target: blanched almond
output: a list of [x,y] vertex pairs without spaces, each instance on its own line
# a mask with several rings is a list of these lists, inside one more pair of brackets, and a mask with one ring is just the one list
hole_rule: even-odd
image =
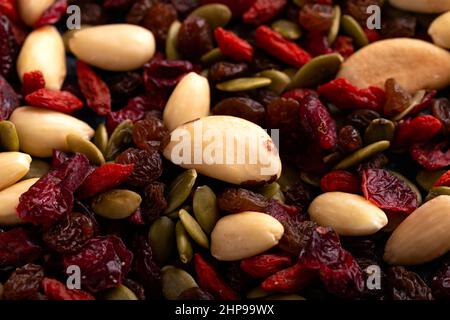
[[17,152],[2,152],[0,155],[0,190],[1,190],[12,185],[23,177],[27,174],[30,168],[31,158],[28,154]]
[[395,7],[403,10],[421,13],[441,13],[450,10],[450,0],[389,0],[390,4]]
[[169,99],[164,110],[163,118],[165,126],[171,131],[175,129],[179,126],[190,121],[198,119],[209,115],[210,107],[210,87],[207,79],[193,72],[191,72],[182,79],[178,84]]
[[23,45],[17,60],[17,72],[22,80],[24,73],[39,70],[43,73],[46,83],[46,87],[53,90],[59,90],[63,84],[66,74],[66,61],[64,44],[61,36],[55,27],[51,26],[45,26],[31,32],[27,37]]
[[17,216],[16,212],[16,208],[19,203],[19,199],[21,195],[27,191],[35,182],[39,180],[37,177],[32,179],[25,180],[17,183],[4,190],[0,191],[0,225],[16,225],[22,223],[21,219]]
[[385,226],[388,222],[386,214],[376,206],[361,196],[353,194],[341,192],[327,192],[315,198],[309,207],[308,212],[312,220],[323,226],[328,226],[334,228],[339,235],[347,236],[362,236],[374,234]]
[[240,213],[228,215],[220,219],[213,230],[211,236],[211,253],[217,259],[223,261],[234,261],[244,259],[258,254],[268,250],[276,245],[283,235],[284,229],[280,222],[269,215],[263,213],[247,211]]
[[388,263],[394,265],[415,265],[425,263],[433,260],[447,253],[450,249],[450,196],[442,195],[427,202],[412,213],[397,227],[389,239],[385,247],[384,260]]
[[20,16],[25,23],[29,26],[33,26],[33,24],[37,22],[42,15],[56,0],[17,0],[17,4]]
[[172,131],[171,140],[164,151],[165,157],[181,167],[189,169],[195,169],[200,173],[210,177],[234,184],[255,184],[276,179],[280,176],[282,166],[278,151],[270,136],[261,127],[244,119],[230,116],[209,116],[185,124]]
[[128,24],[111,24],[86,28],[74,33],[69,40],[69,47],[72,53],[78,58],[93,66],[110,71],[127,71],[137,69],[141,67],[152,58],[155,52],[155,40],[153,34],[148,30],[140,26]]
[[441,47],[450,49],[450,11],[445,13],[435,19],[430,26],[428,30],[428,34],[430,35],[433,40],[435,44]]
[[82,121],[69,115],[46,109],[31,107],[20,107],[15,110],[11,116],[10,121],[14,123],[19,137],[21,150],[33,156],[40,157],[51,157],[53,148],[55,149],[67,152],[69,149],[66,140],[67,135],[74,134],[83,138],[89,140],[93,137],[94,131],[89,125]]
[[385,40],[375,42],[359,50],[343,63],[337,77],[342,77],[347,79],[353,84],[361,88],[366,88],[369,86],[376,86],[384,89],[385,81],[389,78],[394,78],[409,92],[414,93],[422,89],[442,89],[450,84],[450,52],[422,40],[403,38],[396,38],[394,39]]

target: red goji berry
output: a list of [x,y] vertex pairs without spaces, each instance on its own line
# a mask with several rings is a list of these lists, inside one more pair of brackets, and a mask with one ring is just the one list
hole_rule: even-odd
[[450,170],[449,170],[441,176],[438,180],[433,186],[436,187],[441,186],[445,186],[450,187]]
[[111,110],[111,96],[109,88],[106,84],[88,65],[83,62],[78,60],[77,63],[77,70],[78,82],[81,90],[83,94],[87,101],[87,105],[96,113],[103,116],[108,114]]
[[288,98],[293,99],[300,103],[303,99],[304,98],[309,95],[313,95],[318,96],[316,91],[312,90],[313,89],[295,88],[297,89],[293,89],[282,94],[283,99],[284,98]]
[[330,192],[337,191],[357,194],[361,194],[361,181],[358,175],[350,172],[341,170],[336,170],[338,171],[333,171],[325,175],[321,180],[320,185],[323,192]]
[[377,41],[381,39],[381,35],[380,34],[377,30],[373,29],[364,28],[364,32],[366,35],[370,43]]
[[327,38],[327,34],[323,32],[312,31],[307,33],[306,40],[304,43],[304,46],[307,52],[308,52],[313,56],[317,56],[332,53],[333,51],[329,46]]
[[15,0],[4,0],[0,1],[0,14],[5,15],[9,19],[14,22],[19,22],[20,19],[16,8]]
[[347,58],[353,54],[354,52],[353,40],[351,37],[343,36],[338,36],[334,42],[333,45],[333,49],[340,54],[345,58]]
[[42,88],[29,94],[25,97],[25,101],[31,106],[49,109],[65,113],[72,113],[82,108],[84,103],[75,96],[69,92],[65,91],[54,91],[46,88]]
[[423,167],[428,170],[434,170],[444,168],[450,165],[450,144],[447,140],[443,142],[425,143],[419,143],[415,144],[410,148],[410,152],[412,159],[418,163]]
[[220,49],[223,54],[228,57],[238,62],[243,61],[251,62],[253,57],[253,49],[251,45],[246,41],[237,36],[236,34],[230,31],[227,31],[220,27],[215,30],[214,35]]
[[300,67],[307,63],[307,62],[311,60],[311,55],[293,42],[289,41],[284,38],[277,32],[273,30],[266,26],[261,26],[256,29],[255,35],[256,45],[263,50],[275,57],[288,64],[296,67]]
[[275,273],[291,265],[292,261],[290,256],[286,254],[265,254],[242,260],[240,264],[240,268],[245,272],[254,278],[266,278]]
[[84,291],[80,290],[72,289],[68,289],[64,284],[57,280],[49,278],[44,278],[42,281],[42,285],[45,295],[51,300],[95,300],[94,296]]
[[268,21],[272,19],[281,12],[286,5],[288,0],[256,0],[250,8],[244,13],[243,18],[243,22],[247,23],[259,25]]
[[225,282],[212,265],[205,261],[199,254],[195,254],[194,259],[195,270],[197,275],[197,279],[200,287],[204,290],[214,295],[216,299],[221,300],[238,300],[239,298],[238,294]]
[[413,119],[408,119],[403,121],[399,124],[395,133],[395,146],[402,147],[409,146],[415,143],[423,143],[428,141],[436,135],[442,128],[442,123],[438,119],[433,116],[429,115],[423,115],[417,117]]
[[296,263],[294,266],[284,269],[278,272],[264,280],[261,285],[262,289],[269,292],[275,292],[294,293],[299,291],[305,288],[315,280],[318,276],[318,272],[309,268],[304,267],[301,263]]
[[22,86],[22,94],[25,96],[36,91],[40,89],[45,88],[45,80],[43,74],[40,70],[35,71],[27,72],[23,75]]
[[377,87],[370,87],[366,89],[360,89],[354,86],[346,79],[342,78],[338,78],[329,82],[329,83],[323,85],[318,88],[318,93],[324,98],[340,109],[346,110],[369,109],[379,112],[383,111],[386,98],[384,90]]
[[134,168],[134,164],[105,164],[97,168],[88,176],[80,187],[77,194],[79,199],[84,199],[89,198],[95,195],[109,190],[125,182],[132,172]]
[[33,26],[36,28],[38,28],[45,25],[54,24],[60,20],[65,14],[68,6],[68,4],[67,0],[58,0],[50,6],[43,14]]

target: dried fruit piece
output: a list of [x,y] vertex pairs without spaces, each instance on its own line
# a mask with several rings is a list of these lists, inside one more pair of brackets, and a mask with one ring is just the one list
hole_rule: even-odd
[[133,122],[140,120],[145,117],[145,111],[150,108],[149,97],[145,96],[139,96],[134,98],[130,99],[125,107],[118,111],[108,113],[106,122],[106,126],[109,134],[113,133],[117,126],[126,120],[130,120]]
[[389,290],[391,299],[396,300],[434,300],[430,289],[425,282],[421,279],[419,275],[413,272],[407,270],[403,267],[399,266],[397,267],[391,267],[388,271],[388,278]]
[[3,298],[7,300],[39,300],[40,296],[38,291],[40,287],[42,280],[44,276],[44,272],[41,266],[32,264],[27,264],[22,267],[18,268],[13,272],[4,285]]
[[[14,37],[13,32],[12,25],[9,19],[5,15],[0,15],[0,52],[2,53],[0,59],[0,76],[5,77],[9,76],[11,72],[14,67],[15,60],[17,53],[17,43]],[[2,2],[0,6],[4,3]]]
[[299,291],[305,288],[313,282],[317,277],[317,271],[309,269],[300,263],[296,263],[294,266],[284,269],[280,271],[269,277],[263,281],[260,287],[264,290],[270,292],[277,292],[294,293]]
[[158,151],[154,150],[142,150],[131,148],[129,148],[119,155],[116,159],[116,163],[123,164],[134,164],[133,173],[128,177],[127,182],[133,185],[138,186],[143,186],[154,181],[160,177],[163,169],[162,160],[161,156]]
[[435,142],[418,144],[414,144],[410,149],[410,154],[414,161],[415,161],[428,170],[434,170],[444,168],[450,165],[450,147],[448,141],[442,142]]
[[178,40],[177,47],[181,54],[186,58],[192,60],[197,60],[205,53],[213,49],[213,36],[210,28],[208,24],[205,19],[195,16],[190,16],[184,20],[179,31],[178,36]]
[[25,96],[36,91],[40,89],[45,88],[45,80],[43,75],[41,71],[36,71],[27,72],[23,75],[22,84],[22,94]]
[[395,145],[400,147],[409,146],[415,143],[423,143],[427,142],[433,138],[442,128],[442,123],[436,118],[430,115],[423,115],[417,117],[413,119],[408,119],[401,122],[397,127],[395,134]]
[[299,21],[301,26],[307,30],[316,32],[319,31],[328,31],[333,23],[334,11],[331,5],[316,3],[306,3],[301,9],[299,15]]
[[8,83],[5,78],[0,75],[0,120],[8,120],[12,113],[19,105],[19,99],[13,88]]
[[411,102],[412,96],[402,88],[398,82],[394,78],[390,78],[386,81],[385,85],[386,99],[386,103],[384,107],[384,114],[388,116],[393,116],[402,113],[406,109],[407,109]]
[[214,30],[214,35],[222,54],[238,62],[243,61],[251,62],[253,58],[253,49],[251,45],[246,41],[237,36],[236,34],[230,31],[227,31],[220,27]]
[[450,135],[450,104],[449,100],[444,98],[439,98],[441,99],[437,99],[433,100],[432,107],[432,114],[443,123],[443,133],[446,137]]
[[58,22],[65,14],[68,6],[68,1],[66,0],[57,0],[48,8],[45,11],[41,16],[33,25],[34,28],[38,28],[45,25],[54,24]]
[[291,265],[291,257],[286,254],[265,254],[245,259],[240,262],[240,268],[245,272],[254,278],[266,278],[279,271]]
[[165,43],[169,29],[172,23],[177,20],[177,12],[172,4],[168,3],[158,3],[158,2],[153,5],[146,11],[140,24],[145,28],[149,29],[155,37],[156,41],[160,44]]
[[72,289],[68,289],[66,285],[57,280],[49,278],[43,278],[42,282],[42,286],[45,294],[50,300],[95,300],[95,297],[88,293],[81,290]]
[[21,228],[20,228],[16,228],[6,232],[0,232],[0,266],[17,266],[22,265],[25,263],[33,262],[41,256],[42,250],[39,246],[32,242],[26,230]]
[[265,114],[265,110],[263,106],[258,102],[249,98],[241,97],[234,97],[221,100],[218,104],[215,105],[212,111],[213,115],[228,115],[237,117],[245,119],[252,122],[256,124],[262,124]]
[[165,147],[169,141],[170,137],[169,131],[165,127],[163,121],[156,117],[152,116],[149,116],[142,120],[139,121],[134,124],[132,137],[135,144],[142,149],[151,150],[158,150],[162,151]]
[[193,65],[187,60],[166,60],[156,57],[144,66],[144,80],[147,91],[153,91],[155,86],[161,89],[171,89],[179,83],[183,77],[194,69]]
[[450,170],[445,173],[437,180],[433,186],[434,187],[442,186],[446,186],[450,187]]
[[361,136],[358,130],[354,127],[350,125],[348,125],[343,127],[339,130],[338,137],[338,145],[341,151],[345,153],[349,153],[354,152],[361,148],[363,144]]
[[164,194],[165,186],[163,183],[155,181],[146,186],[144,192],[144,196],[142,210],[143,215],[145,220],[149,223],[151,223],[158,217],[167,209],[168,205],[167,201]]
[[243,188],[228,188],[222,193],[218,196],[218,205],[220,209],[226,212],[231,213],[236,213],[246,211],[251,211],[264,212],[268,204],[267,199],[262,195]]
[[253,24],[258,25],[262,24],[272,19],[281,12],[286,5],[288,0],[256,0],[243,15],[243,19],[245,23]]
[[321,184],[321,188],[323,192],[327,192],[338,191],[350,193],[359,194],[361,193],[361,181],[358,175],[350,172],[341,170],[340,170],[330,172],[322,177],[320,184]]
[[65,113],[72,113],[82,108],[84,103],[75,96],[69,92],[65,91],[55,91],[44,88],[35,91],[29,94],[25,98],[25,100],[30,106],[44,108]]

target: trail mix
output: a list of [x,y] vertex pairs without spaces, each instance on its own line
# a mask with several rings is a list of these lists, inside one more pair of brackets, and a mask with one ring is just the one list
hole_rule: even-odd
[[[450,1],[446,0],[109,0],[1,0],[0,13],[0,300],[131,300],[160,299],[177,300],[302,299],[450,300],[450,51]],[[241,146],[245,159],[239,163],[237,151],[221,140],[212,151],[209,144],[217,135]],[[68,28],[76,19],[69,6],[80,8],[81,28]],[[377,19],[375,8],[381,8],[380,29],[368,26]],[[180,149],[180,136],[189,147]],[[215,134],[194,138],[198,132]],[[209,152],[196,154],[196,146]]]

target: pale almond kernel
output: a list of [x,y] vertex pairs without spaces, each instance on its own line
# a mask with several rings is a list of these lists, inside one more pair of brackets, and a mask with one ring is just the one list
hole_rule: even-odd
[[56,0],[17,0],[17,5],[20,16],[27,26],[32,26],[36,23],[46,10],[50,8]]
[[89,125],[82,121],[69,115],[55,111],[39,108],[25,106],[17,108],[12,114],[10,120],[15,125],[19,137],[21,150],[33,156],[40,157],[50,157],[54,149],[66,152],[70,151],[66,139],[67,135],[74,134],[88,140],[92,138],[95,132]]
[[217,259],[223,261],[236,261],[250,257],[266,251],[275,246],[284,234],[284,229],[280,222],[271,216],[264,213],[247,211],[226,216],[220,219],[217,223],[211,234],[211,253]]
[[435,198],[427,202],[413,212],[397,227],[388,240],[385,249],[384,256],[384,260],[391,265],[416,265],[429,262],[447,253],[450,249],[450,196],[443,195]]
[[432,39],[435,44],[441,47],[445,48],[450,49],[450,11],[443,14],[438,17],[433,21],[428,30],[428,33]]
[[388,218],[384,212],[365,198],[359,195],[341,192],[327,192],[315,198],[309,207],[308,212],[312,220],[323,226],[333,227],[339,235],[348,236],[364,236],[374,234],[383,228],[388,222]]
[[441,13],[450,10],[450,0],[389,0],[390,4],[395,7],[403,10],[408,11],[422,13]]
[[31,32],[25,40],[17,60],[17,71],[20,78],[22,81],[24,73],[38,70],[42,72],[48,89],[56,90],[60,90],[66,76],[66,60],[64,44],[61,35],[54,26],[45,26]]
[[28,154],[17,152],[2,152],[0,155],[0,191],[12,185],[18,181],[27,174],[30,168],[31,158]]
[[210,87],[207,79],[193,72],[191,72],[182,79],[175,88],[168,101],[164,110],[163,117],[164,123],[168,130],[172,131],[181,125],[190,121],[205,117],[209,115],[210,107]]
[[38,178],[34,178],[32,179],[24,180],[17,183],[1,191],[0,192],[0,225],[15,225],[23,223],[23,222],[18,216],[16,212],[16,208],[18,205],[20,196],[24,193],[35,183],[40,179]]

